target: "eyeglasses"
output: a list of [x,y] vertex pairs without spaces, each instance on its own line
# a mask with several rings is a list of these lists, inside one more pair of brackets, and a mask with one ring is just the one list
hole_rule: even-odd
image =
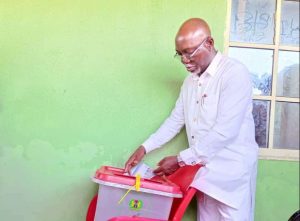
[[187,59],[190,60],[193,58],[193,57],[201,47],[206,41],[208,38],[209,37],[205,38],[195,50],[191,53],[185,53],[179,54],[176,50],[175,56],[174,54],[174,58],[176,58],[180,60],[182,60],[183,56]]

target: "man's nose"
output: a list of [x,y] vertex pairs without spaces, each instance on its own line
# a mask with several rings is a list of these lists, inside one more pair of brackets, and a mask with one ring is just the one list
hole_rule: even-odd
[[189,59],[184,55],[182,55],[181,58],[181,60],[183,64],[187,64],[190,63],[190,59]]

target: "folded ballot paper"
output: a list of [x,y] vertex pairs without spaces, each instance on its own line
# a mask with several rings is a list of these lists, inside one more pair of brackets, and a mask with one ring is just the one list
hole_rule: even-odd
[[153,173],[153,169],[149,167],[149,166],[142,162],[139,163],[130,170],[130,174],[133,176],[136,176],[138,174],[143,178],[150,179],[155,176],[157,176]]

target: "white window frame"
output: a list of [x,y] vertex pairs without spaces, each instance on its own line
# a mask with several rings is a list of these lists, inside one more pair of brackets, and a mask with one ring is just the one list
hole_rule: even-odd
[[280,45],[280,34],[281,16],[282,0],[273,0],[276,1],[275,29],[275,36],[273,45],[265,44],[245,43],[239,42],[230,42],[231,11],[232,5],[232,0],[227,0],[227,14],[225,35],[224,42],[224,53],[228,54],[229,47],[233,46],[234,47],[252,48],[259,49],[272,49],[274,52],[272,72],[272,93],[270,96],[266,96],[254,95],[252,99],[259,100],[263,100],[270,101],[270,112],[268,144],[268,148],[260,148],[259,153],[259,158],[262,159],[280,160],[299,161],[299,150],[284,149],[282,146],[281,149],[275,149],[273,144],[274,138],[275,109],[275,103],[278,101],[282,101],[295,103],[299,103],[300,99],[298,98],[280,97],[276,96],[277,77],[278,67],[278,55],[280,50],[299,52],[299,47],[295,46],[284,46]]

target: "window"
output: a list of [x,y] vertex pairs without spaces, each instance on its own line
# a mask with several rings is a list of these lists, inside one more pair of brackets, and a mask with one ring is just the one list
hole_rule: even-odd
[[299,0],[228,0],[228,12],[227,27],[225,43],[225,52],[231,57],[238,59],[247,66],[250,72],[253,84],[253,113],[255,124],[256,140],[260,147],[260,158],[265,159],[293,160],[299,161],[299,36]]

